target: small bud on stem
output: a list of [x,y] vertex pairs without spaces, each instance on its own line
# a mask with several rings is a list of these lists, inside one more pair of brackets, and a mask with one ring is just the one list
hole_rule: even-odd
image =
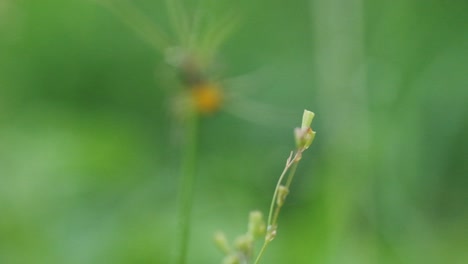
[[315,137],[316,132],[311,129],[311,127],[312,121],[315,115],[312,111],[304,110],[304,112],[301,127],[294,130],[295,139],[297,148],[300,150],[304,150],[308,148],[312,143]]

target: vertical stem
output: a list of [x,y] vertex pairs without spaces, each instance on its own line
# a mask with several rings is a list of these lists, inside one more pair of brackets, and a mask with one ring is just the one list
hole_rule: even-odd
[[[328,132],[323,141],[324,146],[322,156],[326,160],[325,164],[340,164],[328,167],[328,173],[324,178],[324,203],[323,221],[326,225],[322,252],[327,259],[324,263],[340,262],[338,256],[345,254],[343,250],[344,246],[343,238],[350,237],[349,221],[355,213],[357,201],[370,190],[369,184],[368,157],[369,140],[371,136],[366,81],[367,76],[366,63],[365,32],[365,0],[311,0],[312,5],[313,25],[316,42],[314,59],[316,66],[318,104],[322,118],[328,120],[322,129]],[[361,262],[375,262],[376,260],[361,260]]]
[[254,264],[258,264],[263,255],[265,250],[268,245],[269,242],[265,240],[265,242],[264,242],[260,251],[256,259],[255,260]]
[[[297,155],[299,155],[299,151],[298,154],[296,154],[291,166],[290,165],[289,173],[287,178],[287,182],[285,186],[288,189],[288,191],[291,184],[293,178],[295,174],[299,162],[300,161],[296,160]],[[282,207],[283,206],[281,206],[277,204],[276,207],[271,224],[273,226],[277,226],[277,223],[280,211]],[[275,191],[278,192],[278,189]],[[276,204],[276,200],[275,198],[275,202]]]
[[178,230],[179,234],[178,239],[178,256],[176,260],[176,264],[184,264],[186,263],[190,233],[190,228],[193,194],[194,196],[194,187],[196,168],[196,163],[198,120],[196,112],[194,110],[186,121],[185,128],[185,146],[182,151],[183,151],[182,167],[181,172],[182,172],[179,191],[179,203],[180,201],[179,209]]
[[283,179],[292,163],[294,158],[293,159],[292,152],[289,158],[286,165],[283,171],[278,180],[272,199],[270,206],[269,214],[267,223],[267,227],[270,227],[272,224],[274,208],[275,208],[276,199],[279,187],[280,186]]
[[[282,206],[276,205],[276,200],[278,193],[279,188],[282,182],[289,169],[292,167],[291,171],[289,173],[287,183],[287,187],[288,189],[296,171],[297,166],[299,162],[298,158],[302,154],[303,150],[299,149],[293,156],[293,152],[291,152],[284,169],[278,180],[273,196],[270,207],[267,225],[267,231],[264,242],[260,251],[255,260],[254,264],[258,264],[264,253],[268,245],[274,237],[271,237],[271,232],[276,232],[277,220]],[[270,228],[274,228],[271,231]]]
[[[291,168],[291,170],[287,179],[286,185],[285,185],[287,189],[289,189],[295,174],[299,161],[295,161]],[[299,151],[301,151],[300,149]]]

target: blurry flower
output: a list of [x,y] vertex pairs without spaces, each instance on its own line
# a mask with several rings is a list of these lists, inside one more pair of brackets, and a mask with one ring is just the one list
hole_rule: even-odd
[[204,114],[210,114],[215,112],[220,109],[222,101],[222,92],[220,88],[217,84],[213,83],[202,83],[192,87],[191,90],[193,102],[197,111]]
[[[137,6],[136,2],[128,0],[95,0],[105,6],[136,32],[143,39],[165,57],[165,62],[174,73],[168,83],[164,84],[171,107],[175,120],[183,120],[194,112],[203,115],[211,115],[222,110],[239,118],[256,123],[279,124],[290,119],[293,113],[289,111],[284,111],[275,106],[251,100],[245,96],[246,94],[238,91],[246,88],[251,91],[259,87],[258,82],[259,76],[252,72],[232,78],[219,78],[218,55],[221,47],[239,24],[239,10],[231,9],[224,14],[208,14],[199,9],[190,9],[181,2],[175,1],[166,1],[166,8],[170,30],[157,24]],[[239,85],[239,80],[244,83]],[[179,78],[173,78],[175,74]]]

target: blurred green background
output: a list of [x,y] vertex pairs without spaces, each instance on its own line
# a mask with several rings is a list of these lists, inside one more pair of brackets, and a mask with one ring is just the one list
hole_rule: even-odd
[[[266,213],[276,181],[294,144],[292,129],[299,124],[304,107],[317,113],[313,126],[317,133],[314,145],[305,153],[281,217],[278,237],[267,250],[264,263],[425,263],[468,263],[468,131],[468,1],[415,0],[375,1],[366,0],[222,1],[199,0],[201,14],[220,14],[233,8],[242,14],[239,27],[222,46],[218,57],[224,89],[241,94],[233,103],[236,107],[203,118],[200,123],[197,179],[188,263],[221,263],[222,256],[211,242],[213,232],[222,228],[230,238],[245,231],[249,210],[259,209]],[[170,263],[174,252],[180,155],[177,146],[181,135],[170,113],[170,75],[162,53],[155,50],[104,6],[90,0],[0,0],[0,264],[44,263]],[[164,1],[134,0],[133,4],[170,33]]]

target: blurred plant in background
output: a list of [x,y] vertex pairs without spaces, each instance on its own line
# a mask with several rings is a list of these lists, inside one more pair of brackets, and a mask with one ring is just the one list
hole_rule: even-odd
[[[216,53],[206,55],[188,38],[182,42],[164,0],[101,1],[108,9],[93,1],[31,0],[0,0],[0,263],[70,263],[171,263],[178,204],[174,198],[180,173],[178,160],[188,137],[182,124],[189,124],[183,107],[205,109],[208,115],[197,112],[197,178],[193,200],[192,235],[189,241],[190,263],[218,263],[220,256],[210,242],[211,231],[222,226],[228,238],[245,232],[245,212],[269,202],[270,193],[275,187],[271,177],[284,167],[279,162],[289,150],[286,144],[273,144],[289,137],[287,128],[294,127],[295,114],[308,105],[322,117],[313,123],[321,133],[320,139],[298,169],[294,192],[282,209],[281,238],[272,243],[264,257],[265,263],[291,263],[430,264],[467,262],[467,165],[468,36],[467,1],[408,0],[382,1],[343,0],[247,1],[184,0],[188,31],[196,33],[198,44],[224,30],[223,23],[238,23],[227,14],[242,13],[241,25],[230,38],[219,42],[222,48],[207,49]],[[190,78],[184,80],[180,60],[188,56],[199,64],[197,73],[209,89],[192,89]],[[193,31],[194,17],[209,18]],[[286,115],[276,115],[277,109],[291,109]],[[147,41],[141,41],[122,21]],[[172,138],[181,145],[174,149]],[[149,39],[160,33],[161,39]]]
[[207,1],[195,1],[192,6],[187,5],[186,1],[176,0],[168,0],[164,1],[172,34],[167,34],[161,25],[157,24],[150,19],[129,0],[98,0],[110,9],[145,40],[154,47],[156,51],[164,55],[166,62],[176,70],[176,76],[180,81],[180,85],[174,83],[165,89],[174,101],[174,111],[179,117],[183,117],[194,111],[203,114],[213,113],[220,108],[222,97],[220,83],[215,79],[220,78],[216,60],[220,47],[235,28],[238,23],[238,15],[233,11],[223,10],[222,14],[213,14],[206,11]]
[[172,38],[167,37],[161,27],[150,20],[128,0],[111,0],[102,2],[137,32],[155,48],[165,56],[166,62],[174,68],[181,85],[176,84],[167,88],[168,94],[173,102],[173,116],[183,123],[179,127],[183,132],[183,144],[181,148],[181,176],[179,192],[180,207],[179,215],[177,259],[174,263],[187,264],[187,259],[194,191],[198,140],[198,116],[216,112],[221,106],[222,95],[220,84],[216,82],[215,58],[221,45],[237,23],[236,19],[231,15],[222,15],[223,19],[219,21],[209,21],[210,16],[200,6],[205,1],[196,1],[197,8],[192,12],[187,12],[189,8],[184,1],[176,0],[165,0],[166,8],[173,34]]

